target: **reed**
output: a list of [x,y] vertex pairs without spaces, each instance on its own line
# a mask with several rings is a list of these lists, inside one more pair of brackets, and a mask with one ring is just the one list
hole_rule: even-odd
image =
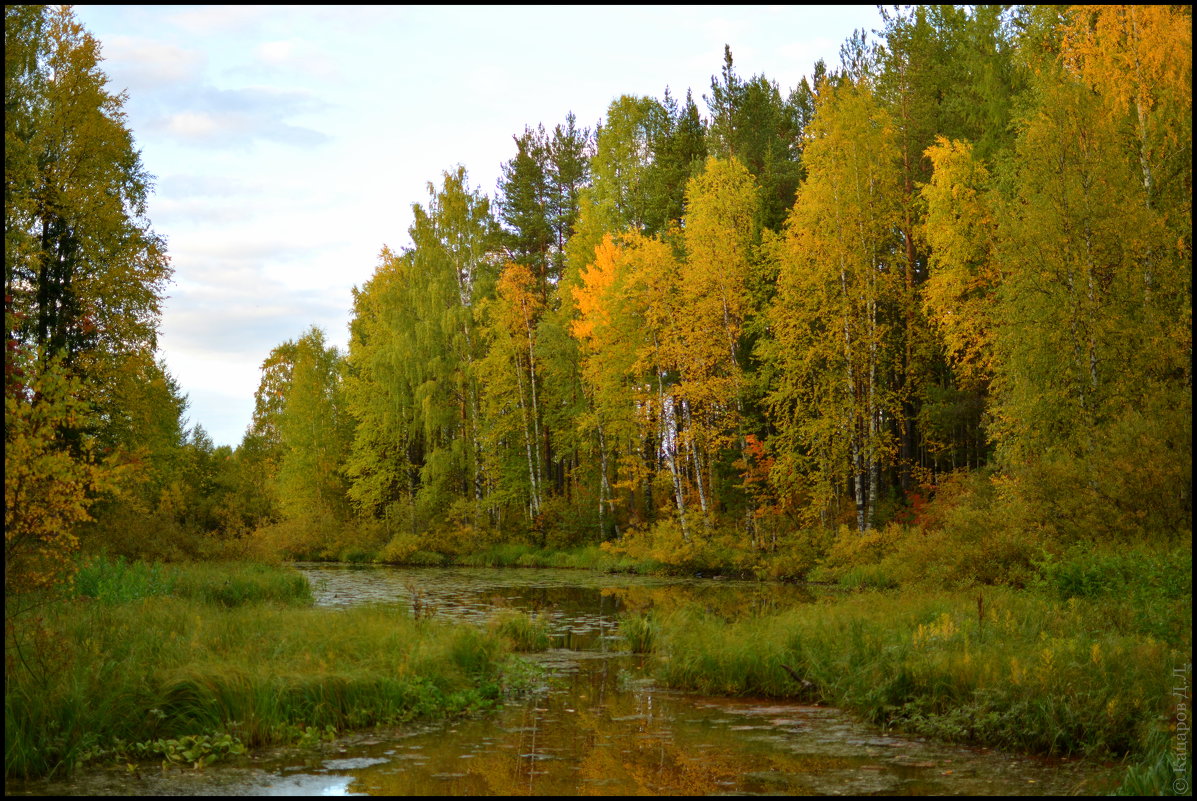
[[546,621],[540,616],[513,609],[502,609],[489,620],[488,627],[491,632],[510,643],[512,650],[519,652],[543,652],[551,646],[551,639]]
[[655,648],[658,636],[659,626],[655,615],[651,611],[643,614],[623,614],[619,620],[619,631],[631,653],[651,653]]

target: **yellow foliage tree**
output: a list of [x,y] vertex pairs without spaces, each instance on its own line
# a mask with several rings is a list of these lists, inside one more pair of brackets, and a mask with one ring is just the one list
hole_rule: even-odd
[[63,369],[59,360],[11,348],[6,385],[5,408],[5,590],[8,595],[52,588],[72,579],[74,571],[72,556],[79,546],[75,526],[91,519],[87,508],[105,473],[93,458],[89,441],[72,447],[67,432],[78,432],[87,423],[88,407],[80,398],[80,383]]
[[686,345],[678,353],[685,444],[694,470],[694,480],[705,517],[714,512],[714,493],[710,478],[711,463],[726,449],[744,450],[745,442],[742,429],[744,372],[739,344],[750,305],[748,287],[758,195],[755,181],[747,169],[734,157],[727,159],[708,158],[704,172],[691,179],[687,187],[684,238],[686,258],[681,266],[680,287],[684,314],[680,315],[678,340]]
[[769,318],[775,339],[764,346],[764,355],[778,371],[779,380],[768,401],[777,421],[779,458],[774,473],[787,491],[800,491],[812,498],[809,513],[818,515],[825,524],[842,485],[852,483],[858,529],[871,529],[882,464],[893,451],[884,420],[894,417],[896,404],[890,380],[898,360],[886,315],[900,306],[900,266],[904,255],[899,236],[901,185],[893,126],[866,81],[846,78],[837,86],[821,85],[814,119],[807,130],[804,158],[808,174],[790,216],[785,239],[774,247],[779,266],[778,294]]
[[930,274],[922,290],[924,310],[938,333],[962,383],[974,388],[987,384],[993,373],[993,331],[992,308],[1000,277],[991,252],[996,232],[996,222],[989,207],[991,202],[987,197],[989,174],[984,165],[975,158],[970,143],[938,137],[937,143],[926,151],[934,170],[932,178],[921,192],[928,208],[922,233],[930,247]]
[[[483,397],[488,469],[500,486],[495,490],[505,498],[514,499],[517,495],[532,517],[540,515],[545,477],[538,393],[537,360],[535,352],[535,332],[543,305],[535,276],[527,266],[508,262],[499,277],[496,296],[484,304],[490,324],[486,330],[490,345],[480,367],[483,383]],[[514,452],[522,452],[524,459],[511,458]]]

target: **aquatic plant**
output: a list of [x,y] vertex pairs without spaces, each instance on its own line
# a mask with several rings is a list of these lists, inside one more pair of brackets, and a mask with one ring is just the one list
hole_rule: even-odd
[[649,653],[653,651],[657,640],[658,626],[655,616],[651,611],[643,614],[623,614],[619,620],[619,627],[620,633],[628,647],[634,653]]
[[510,642],[513,650],[521,652],[540,652],[548,649],[551,643],[547,622],[540,616],[513,609],[502,609],[491,618],[488,625],[490,631]]

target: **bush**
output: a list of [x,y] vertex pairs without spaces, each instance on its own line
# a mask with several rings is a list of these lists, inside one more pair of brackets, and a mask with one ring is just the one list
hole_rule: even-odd
[[354,564],[365,564],[373,560],[373,554],[369,551],[357,546],[351,546],[341,551],[338,561]]
[[882,559],[893,551],[903,534],[903,527],[891,523],[883,529],[874,529],[862,532],[851,530],[845,526],[840,527],[818,567],[812,571],[812,578],[819,581],[839,581],[849,573],[864,567],[876,567]]
[[827,529],[803,529],[782,534],[777,537],[773,551],[762,557],[762,563],[757,572],[761,578],[773,580],[801,580],[806,578],[826,556],[835,538],[835,534]]
[[416,566],[441,566],[447,564],[449,559],[445,554],[429,549],[423,539],[411,534],[405,533],[397,535],[380,550],[376,558],[378,562],[389,564]]

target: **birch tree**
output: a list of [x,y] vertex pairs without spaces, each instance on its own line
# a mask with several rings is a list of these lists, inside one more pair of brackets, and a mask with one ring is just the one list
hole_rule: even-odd
[[807,130],[804,153],[807,175],[787,224],[786,237],[779,247],[779,292],[770,317],[774,338],[762,350],[778,371],[780,383],[768,399],[778,425],[779,479],[787,490],[798,490],[811,499],[809,511],[828,523],[843,485],[850,486],[858,529],[872,527],[882,464],[892,456],[885,420],[895,413],[890,386],[894,355],[889,320],[895,306],[900,248],[897,220],[900,185],[892,125],[864,79],[844,78],[837,87],[820,87],[815,116]]

